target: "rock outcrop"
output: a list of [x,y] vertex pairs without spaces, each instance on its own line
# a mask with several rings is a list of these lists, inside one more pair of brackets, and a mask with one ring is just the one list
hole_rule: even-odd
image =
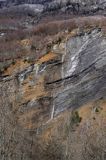
[[[77,29],[73,31],[64,39],[60,43],[53,45],[50,52],[43,56],[36,62],[32,64],[25,62],[19,62],[18,60],[13,64],[5,71],[0,79],[0,120],[0,128],[1,130],[0,135],[1,153],[0,157],[4,160],[5,158],[13,160],[13,159],[18,160],[24,159],[28,160],[33,159],[28,155],[32,154],[32,150],[30,154],[30,148],[38,149],[35,145],[38,141],[38,137],[40,138],[42,131],[46,135],[45,131],[49,125],[56,119],[57,115],[64,115],[63,111],[68,111],[69,108],[74,109],[85,104],[95,100],[101,99],[101,100],[106,98],[106,38],[103,31],[99,28],[91,29],[86,29],[82,31]],[[34,152],[34,157],[37,157],[36,152]],[[40,152],[38,150],[38,157],[40,156]],[[59,125],[60,120],[57,119]],[[33,142],[34,145],[30,146]]]
[[[15,65],[11,73],[12,65],[11,65],[6,72],[4,76],[1,80],[1,87],[6,85],[8,89],[4,90],[7,95],[7,91],[11,92],[11,86],[5,84],[10,83],[13,87],[12,91],[15,99],[15,104],[19,105],[18,112],[23,113],[19,116],[24,122],[24,116],[32,112],[33,109],[34,118],[38,121],[37,126],[38,126],[42,123],[44,124],[54,117],[58,114],[65,110],[69,108],[73,108],[78,107],[90,101],[105,97],[106,89],[106,85],[105,81],[106,75],[106,40],[101,29],[93,29],[86,31],[81,31],[75,30],[76,35],[72,37],[70,36],[65,40],[59,44],[52,46],[51,52],[42,57],[36,63],[31,65],[27,64],[20,68],[20,72]],[[29,123],[29,119],[25,118],[25,123]],[[14,99],[9,98],[12,104]]]
[[[81,33],[75,37],[71,38],[66,42],[65,47],[64,45],[65,49],[63,56],[63,60],[60,68],[59,69],[60,73],[60,77],[55,77],[55,75],[57,71],[56,66],[53,66],[48,77],[46,82],[47,86],[47,87],[51,87],[54,91],[54,103],[55,107],[54,111],[54,115],[67,108],[76,106],[76,107],[84,103],[86,103],[86,99],[88,101],[92,99],[99,98],[103,96],[104,98],[106,91],[105,85],[106,71],[106,62],[106,49],[105,45],[106,43],[106,39],[102,37],[101,31],[95,29],[95,30],[91,31],[91,33]],[[54,72],[53,70],[54,67]]]
[[[105,159],[106,137],[105,133],[106,107],[106,31],[105,16],[100,16],[76,17],[76,15],[89,15],[97,13],[100,14],[105,14],[106,5],[105,0],[97,1],[72,0],[68,1],[57,1],[51,0],[29,1],[7,1],[2,3],[5,7],[5,9],[1,9],[0,12],[6,14],[0,14],[1,18],[1,32],[0,41],[1,45],[0,52],[0,160],[53,160],[65,160],[69,159],[76,160],[88,160],[94,157],[94,160],[101,159],[99,160]],[[68,13],[68,20],[63,20],[55,21],[52,16],[56,14],[57,18],[62,13],[65,17]],[[12,14],[17,12],[23,13],[23,17]],[[9,11],[12,11],[9,18],[10,25],[8,22],[7,13],[11,13]],[[10,28],[7,24],[11,26],[17,26],[14,29]],[[74,15],[75,17],[71,19],[70,15]],[[38,23],[39,16],[41,18]],[[32,11],[27,13],[27,10]],[[37,27],[34,22],[34,21],[36,21]]]

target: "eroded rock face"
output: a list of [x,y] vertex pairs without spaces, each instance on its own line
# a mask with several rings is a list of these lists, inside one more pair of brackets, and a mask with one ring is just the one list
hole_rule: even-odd
[[[105,96],[106,90],[106,85],[105,81],[106,75],[106,40],[103,36],[101,32],[97,30],[94,30],[90,33],[85,33],[69,39],[66,43],[65,55],[64,56],[64,61],[59,69],[61,73],[60,77],[58,79],[53,77],[53,80],[52,80],[48,78],[48,82],[46,82],[48,87],[52,87],[52,89],[54,93],[54,103],[55,107],[54,111],[54,115],[62,111],[67,108],[73,107],[77,107],[84,103],[87,101]],[[55,70],[55,66],[53,67],[55,71],[56,72],[58,71],[56,70]],[[49,76],[53,74],[52,71]]]
[[[17,110],[19,118],[19,122],[26,128],[28,123],[28,125],[36,128],[42,124],[44,124],[57,115],[68,108],[78,107],[89,101],[100,98],[105,96],[106,90],[106,85],[105,81],[106,75],[106,40],[101,30],[99,29],[95,29],[87,31],[77,31],[76,36],[70,37],[62,43],[53,46],[52,51],[43,57],[36,63],[28,66],[24,69],[20,71],[18,70],[13,70],[13,75],[9,75],[5,77],[2,79],[4,87],[7,81],[16,88],[14,92],[15,102],[18,106]],[[38,123],[32,125],[32,120],[34,116]],[[15,83],[13,83],[13,78]],[[3,91],[6,92],[6,90]]]
[[[62,42],[60,44],[54,45],[49,53],[42,57],[36,62],[32,64],[26,64],[18,69],[15,68],[16,63],[14,66],[12,74],[10,73],[12,65],[7,71],[8,75],[4,74],[0,80],[0,95],[1,93],[0,106],[2,111],[0,116],[1,128],[4,131],[0,133],[5,135],[1,140],[2,150],[2,154],[8,157],[17,160],[22,160],[21,153],[24,159],[29,160],[27,154],[27,150],[25,151],[22,150],[23,146],[22,141],[29,151],[29,147],[27,141],[31,141],[32,136],[30,136],[30,132],[33,131],[35,135],[40,134],[43,128],[52,120],[59,114],[69,108],[73,108],[78,107],[93,100],[101,98],[106,96],[106,39],[103,33],[100,29],[91,29],[87,31],[81,31],[77,30],[76,35],[72,36],[71,35]],[[11,144],[13,148],[16,147],[14,151],[12,155],[10,155],[6,150],[6,154],[3,148],[7,149],[9,151],[7,144]],[[12,142],[5,142],[5,139],[8,139],[6,135],[10,135],[10,140],[14,138],[15,140]]]

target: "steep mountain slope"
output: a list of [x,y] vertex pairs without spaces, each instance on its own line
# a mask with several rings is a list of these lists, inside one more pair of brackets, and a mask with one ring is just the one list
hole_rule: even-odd
[[58,0],[20,1],[12,0],[1,3],[5,6],[0,11],[0,160],[92,160],[106,160],[106,16],[105,18],[106,5],[105,0],[96,0],[92,1],[84,0]]
[[[73,107],[77,107],[89,102],[90,101],[95,100],[101,98],[105,98],[106,89],[106,85],[105,81],[106,77],[106,44],[106,40],[102,32],[98,29],[94,29],[92,30],[84,31],[80,32],[76,30],[74,32],[75,36],[70,37],[72,33],[70,33],[68,39],[58,44],[55,44],[50,51],[35,63],[30,65],[31,64],[24,64],[24,60],[22,63],[23,67],[21,67],[19,71],[17,62],[9,67],[4,73],[5,75],[1,81],[1,86],[5,86],[2,83],[6,82],[5,84],[11,83],[12,81],[13,88],[17,90],[13,92],[13,96],[16,93],[15,97],[19,96],[18,101],[16,100],[16,104],[20,103],[21,108],[18,108],[22,110],[23,114],[22,118],[24,118],[24,110],[28,110],[32,112],[33,106],[36,112],[35,117],[40,119],[40,115],[47,118],[42,118],[42,123],[46,123],[45,120],[47,121],[63,111],[69,108]],[[38,114],[39,113],[39,117],[36,117]],[[17,80],[17,85],[15,84]],[[44,114],[40,113],[44,112]]]
[[[106,41],[105,32],[104,32],[97,28],[90,28],[82,31],[77,29],[70,32],[66,34],[67,36],[63,39],[57,43],[52,46],[51,50],[36,61],[31,63],[23,60],[17,60],[12,64],[3,72],[0,83],[1,99],[0,98],[1,114],[0,118],[1,124],[1,140],[2,144],[1,153],[1,158],[6,157],[12,159],[19,160],[23,159],[30,160],[34,159],[37,160],[43,158],[39,156],[47,157],[44,159],[47,160],[48,154],[50,160],[51,155],[53,154],[55,158],[57,160],[55,156],[59,156],[61,160],[65,155],[65,149],[61,152],[60,139],[56,140],[56,145],[54,139],[51,143],[51,136],[60,138],[66,150],[70,157],[70,145],[74,146],[79,151],[72,157],[76,158],[81,152],[78,148],[84,147],[81,139],[77,139],[77,145],[75,140],[73,143],[70,138],[68,138],[66,132],[67,124],[69,128],[68,134],[74,138],[80,133],[81,135],[83,128],[84,130],[84,134],[82,140],[85,136],[86,141],[88,131],[89,133],[89,137],[94,130],[89,131],[85,129],[83,127],[89,123],[91,123],[94,129],[97,122],[97,131],[101,125],[98,126],[98,122],[102,124],[104,136],[105,128],[105,123],[101,123],[106,120],[105,119],[106,108],[105,104],[106,92],[106,81],[105,83],[106,75]],[[77,107],[87,104],[93,100],[90,110],[89,106],[87,111],[77,111],[80,113],[81,118],[76,111],[74,116],[70,125],[70,117],[71,112],[69,109],[74,109]],[[49,142],[51,147],[52,145],[57,146],[59,150],[52,148],[52,152],[45,148],[48,143],[49,146]],[[58,130],[63,126],[61,132],[62,136]],[[76,126],[83,120],[80,127]],[[44,148],[38,149],[40,144]],[[65,116],[64,114],[63,111],[67,111]],[[67,138],[64,140],[64,133]],[[66,147],[63,143],[67,143]],[[99,118],[96,112],[100,115]],[[70,144],[67,144],[69,141],[71,141]],[[76,132],[72,131],[76,129]],[[88,107],[85,105],[84,108]],[[8,136],[10,137],[8,141]],[[105,144],[103,140],[103,145]],[[66,118],[69,116],[69,119]],[[69,147],[69,150],[66,148]],[[68,110],[69,114],[67,114]],[[63,153],[63,155],[59,154]]]

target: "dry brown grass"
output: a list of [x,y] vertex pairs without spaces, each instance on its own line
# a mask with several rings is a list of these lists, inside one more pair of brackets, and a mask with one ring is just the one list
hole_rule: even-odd
[[67,20],[57,21],[50,22],[45,24],[46,23],[42,24],[39,24],[37,27],[33,28],[32,33],[35,35],[42,35],[43,33],[44,37],[46,35],[53,35],[58,33],[59,32],[67,30],[71,31],[76,28],[94,27],[98,27],[105,28],[106,26],[106,18],[102,16],[96,16],[92,17],[83,17],[75,18]]
[[[47,53],[51,48],[54,44],[58,43],[63,39],[67,36],[66,35],[72,31],[77,28],[83,29],[87,29],[97,27],[103,28],[102,29],[105,33],[106,31],[106,17],[100,16],[93,16],[89,17],[82,17],[74,18],[66,20],[61,20],[45,23],[39,24],[31,29],[28,29],[26,30],[18,28],[18,30],[14,31],[7,31],[5,36],[1,39],[0,40],[0,62],[6,62],[11,59],[23,58],[24,57],[30,56],[34,57],[33,59],[37,60]],[[25,49],[25,43],[24,46],[20,43],[23,42],[27,39],[29,41],[30,41],[29,49],[28,49],[27,45]],[[11,20],[10,23],[12,24],[13,22],[13,26],[15,26],[15,22]],[[0,21],[4,24],[7,23],[5,19],[4,22],[2,22],[3,20]]]

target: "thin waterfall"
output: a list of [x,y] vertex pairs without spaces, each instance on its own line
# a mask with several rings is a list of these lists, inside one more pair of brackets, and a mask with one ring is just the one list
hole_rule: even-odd
[[53,100],[52,103],[52,107],[50,120],[52,120],[54,118],[55,110],[55,92],[53,90],[52,96]]
[[53,121],[54,116],[55,108],[54,100],[53,102],[52,109],[50,119],[44,124],[48,124],[52,119]]
[[66,48],[67,48],[65,43],[65,50],[63,55],[62,56],[62,67],[61,74],[62,80],[64,77],[64,65],[65,57],[67,53]]
[[53,101],[53,105],[51,115],[51,121],[54,117],[55,105]]

